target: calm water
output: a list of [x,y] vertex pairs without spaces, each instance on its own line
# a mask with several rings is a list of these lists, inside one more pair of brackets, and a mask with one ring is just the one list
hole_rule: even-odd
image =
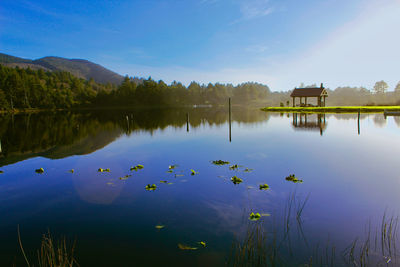
[[[151,110],[37,114],[0,117],[0,170],[5,171],[0,176],[0,266],[24,266],[17,238],[17,225],[19,225],[25,250],[33,260],[40,245],[41,235],[49,230],[55,238],[64,236],[71,241],[76,240],[76,257],[81,266],[222,266],[234,258],[235,251],[231,249],[232,245],[245,240],[247,231],[257,225],[278,239],[279,266],[299,266],[308,262],[311,255],[314,259],[330,258],[334,250],[338,260],[355,238],[365,241],[367,232],[378,233],[379,240],[383,215],[389,218],[399,215],[400,187],[399,157],[400,141],[400,120],[396,117],[384,118],[382,114],[361,115],[358,129],[357,115],[312,115],[272,114],[256,110],[234,109],[232,116],[232,139],[230,143],[227,109],[198,108],[185,110]],[[373,255],[379,261],[386,261],[389,251],[382,252],[381,241]],[[237,170],[230,170],[229,165],[217,166],[212,164],[212,160],[224,160],[240,166]],[[296,174],[304,183],[293,183],[284,179],[290,174]],[[254,222],[248,219],[250,212],[259,212],[265,216]],[[236,185],[229,180],[235,175],[243,179],[243,183]],[[197,250],[179,250],[178,243],[197,248]],[[145,191],[146,184],[156,184],[156,191]],[[271,187],[268,191],[259,190],[259,185],[266,183]],[[144,165],[143,169],[136,171],[129,170],[138,163]],[[303,202],[304,208],[299,218],[295,218]],[[111,172],[97,172],[98,168],[109,168]],[[392,254],[389,266],[397,266]],[[37,168],[44,168],[44,174],[34,173]],[[119,178],[129,174],[133,175],[124,181]],[[178,165],[170,174],[169,165]],[[155,225],[164,225],[164,229],[156,229]],[[191,176],[191,168],[199,173]],[[173,184],[163,184],[159,180],[165,180]],[[206,242],[205,249],[200,245],[200,241]],[[185,114],[189,112],[189,126]]]

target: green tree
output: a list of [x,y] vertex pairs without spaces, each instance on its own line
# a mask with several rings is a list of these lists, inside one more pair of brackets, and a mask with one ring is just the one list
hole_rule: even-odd
[[2,109],[6,109],[8,108],[8,104],[5,93],[4,94],[3,90],[0,89],[0,110]]
[[399,81],[396,86],[394,90],[396,94],[400,94],[400,81]]
[[389,86],[388,85],[385,81],[381,80],[383,81],[380,81],[376,82],[373,88],[374,92],[377,93],[382,93],[382,94],[386,92]]

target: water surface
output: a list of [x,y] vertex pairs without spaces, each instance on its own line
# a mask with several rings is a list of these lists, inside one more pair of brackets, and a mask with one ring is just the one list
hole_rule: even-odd
[[[76,257],[81,266],[222,266],[232,257],[231,243],[243,240],[247,230],[257,224],[285,240],[280,248],[281,265],[296,266],[307,263],[311,255],[319,248],[334,248],[338,256],[356,238],[365,239],[370,224],[373,231],[380,226],[384,212],[388,217],[398,215],[400,181],[397,152],[400,147],[400,120],[396,117],[384,118],[382,114],[357,115],[348,114],[306,115],[267,113],[254,109],[234,109],[232,116],[232,132],[230,141],[228,115],[226,108],[198,108],[194,109],[157,109],[121,111],[43,113],[0,117],[0,168],[4,173],[0,175],[0,265],[24,265],[17,238],[17,225],[19,225],[25,250],[32,259],[40,245],[41,235],[50,230],[54,237],[66,236],[68,240],[76,240]],[[297,206],[307,201],[300,218],[301,224],[291,215],[289,239],[285,234],[287,230],[287,214],[296,212]],[[258,212],[266,215],[256,222],[248,220],[250,212]],[[293,183],[284,179],[290,174],[296,174],[304,183]],[[199,248],[193,251],[179,250],[178,243]],[[229,165],[219,166],[213,165],[212,160],[229,160]],[[229,179],[235,175],[243,179],[243,183],[236,185]],[[146,184],[156,184],[156,191],[145,191]],[[271,187],[268,191],[258,190],[259,185],[266,183]],[[129,171],[138,163],[145,167],[137,171]],[[239,169],[231,170],[228,166],[238,163]],[[172,174],[168,172],[170,165],[177,165]],[[44,174],[34,173],[37,168],[44,168]],[[99,168],[109,168],[110,172],[97,172]],[[155,225],[164,225],[164,229],[156,229]],[[133,175],[125,180],[119,178],[126,175]],[[199,173],[191,176],[191,168]],[[200,245],[200,241],[206,242],[205,249]],[[159,183],[161,179],[173,184]]]

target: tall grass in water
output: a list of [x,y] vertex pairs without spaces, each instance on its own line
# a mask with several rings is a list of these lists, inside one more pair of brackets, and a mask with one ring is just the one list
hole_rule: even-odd
[[236,240],[232,243],[230,254],[225,265],[232,267],[251,267],[272,266],[276,266],[280,261],[278,251],[277,236],[275,231],[271,233],[271,237],[264,229],[264,226],[260,221],[253,224],[249,223],[247,229],[245,236],[242,241]]
[[358,266],[362,267],[373,266],[400,266],[398,250],[395,248],[398,241],[397,237],[398,217],[387,217],[384,212],[380,227],[377,227],[374,238],[374,243],[371,239],[371,230],[370,223],[367,231],[367,235],[365,241],[360,241],[357,237],[348,248],[344,252],[344,258],[348,266]]
[[[328,267],[355,267],[400,266],[399,255],[396,246],[398,241],[397,237],[398,217],[388,217],[384,212],[381,222],[372,227],[370,221],[367,225],[365,235],[361,238],[355,238],[353,242],[347,247],[343,249],[342,244],[336,245],[329,240],[325,243],[315,240],[309,243],[303,230],[303,223],[302,214],[308,200],[308,196],[304,199],[298,198],[294,193],[289,195],[282,218],[282,224],[273,227],[273,231],[266,231],[267,225],[265,222],[259,221],[247,224],[247,231],[243,238],[238,238],[233,241],[230,253],[225,266],[257,266],[277,266]],[[293,234],[296,229],[299,237],[293,244]],[[329,236],[329,229],[325,231]]]
[[74,257],[75,242],[72,243],[72,245],[68,245],[65,236],[58,240],[54,240],[49,231],[47,234],[43,234],[40,248],[37,252],[37,265],[32,263],[28,258],[25,253],[23,247],[19,230],[18,226],[18,239],[21,250],[25,260],[28,267],[32,267],[36,266],[43,267],[68,267],[79,266],[79,265]]
[[[291,266],[284,254],[288,254],[292,255],[291,237],[292,229],[297,229],[299,234],[306,244],[307,242],[303,233],[302,226],[302,213],[309,196],[302,200],[294,193],[289,195],[285,207],[285,211],[283,217],[283,227],[280,232],[276,225],[271,226],[271,231],[265,231],[266,225],[261,221],[247,223],[247,230],[243,238],[238,238],[233,241],[229,256],[226,262],[226,266],[235,267],[243,266],[248,267],[252,266],[256,267],[265,266]],[[297,225],[297,228],[292,228],[294,221]],[[246,212],[246,221],[248,216]]]

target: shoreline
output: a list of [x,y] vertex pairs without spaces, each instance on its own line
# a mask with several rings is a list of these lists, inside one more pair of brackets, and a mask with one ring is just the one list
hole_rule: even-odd
[[290,112],[311,113],[368,113],[382,113],[386,111],[400,111],[400,106],[334,106],[330,107],[267,107],[261,108],[262,111],[271,112]]

